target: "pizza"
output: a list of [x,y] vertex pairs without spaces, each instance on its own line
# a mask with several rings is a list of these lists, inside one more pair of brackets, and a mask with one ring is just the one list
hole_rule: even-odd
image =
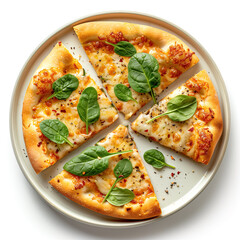
[[[130,85],[128,79],[128,65],[130,57],[124,56],[120,56],[114,52],[114,48],[111,44],[115,44],[124,41],[130,42],[135,48],[137,52],[146,53],[150,54],[155,57],[160,66],[158,71],[161,75],[161,83],[158,87],[154,88],[154,94],[158,95],[184,72],[196,64],[199,60],[195,53],[183,42],[175,36],[169,33],[153,27],[136,24],[119,22],[90,22],[76,25],[74,29],[87,54],[91,63],[102,82],[117,109],[124,114],[126,120],[128,119],[142,107],[152,99],[150,94],[136,91]],[[117,84],[123,84],[131,90],[132,96],[135,100],[125,102],[118,99],[115,94],[114,87]]]
[[[22,125],[26,149],[33,168],[38,173],[52,165],[71,151],[75,149],[97,133],[111,124],[118,118],[117,111],[105,95],[96,84],[85,72],[81,65],[70,53],[61,42],[58,42],[46,58],[42,62],[34,74],[26,91],[23,104],[22,115]],[[100,110],[100,116],[97,121],[89,125],[86,132],[86,123],[80,119],[77,109],[80,97],[84,89],[91,87],[95,89]],[[60,144],[53,142],[43,134],[40,128],[40,123],[48,118],[65,124],[69,132],[68,140],[72,146],[66,143]],[[78,86],[70,95],[67,99],[59,99],[55,97],[50,98],[53,93],[53,84],[58,80],[69,75],[75,78]]]
[[[196,161],[204,164],[208,164],[214,151],[216,145],[222,133],[223,125],[219,101],[214,87],[206,71],[203,70],[191,78],[186,82],[160,101],[159,103],[140,115],[132,124],[132,129],[137,132],[157,142],[178,152],[182,153]],[[150,123],[149,120],[167,111],[167,105],[169,101],[179,95],[195,96],[197,103],[196,111],[190,119],[181,122],[173,121],[167,115],[157,118]]]
[[[103,139],[96,144],[105,148],[109,153],[130,150],[132,150],[132,152],[110,157],[108,168],[99,174],[92,176],[78,176],[68,172],[69,171],[64,170],[49,182],[55,189],[68,198],[77,203],[96,212],[106,215],[119,218],[130,219],[145,219],[155,217],[161,215],[161,210],[152,185],[137,149],[135,143],[129,134],[126,126],[119,125],[114,131],[110,133]],[[134,193],[134,198],[128,203],[122,206],[117,206],[113,205],[108,202],[103,202],[104,198],[113,184],[115,179],[114,172],[114,167],[124,159],[129,159],[132,165],[132,173],[128,177],[123,179],[116,184],[116,187],[127,189]]]
[[[118,118],[118,111],[124,114],[125,119],[129,119],[146,104],[152,100],[156,103],[156,97],[183,73],[198,63],[199,59],[196,55],[185,43],[175,36],[169,33],[153,27],[124,22],[88,22],[73,27],[93,67],[112,101],[108,99],[104,92],[85,71],[77,59],[75,59],[62,42],[58,42],[36,70],[27,88],[23,103],[22,116],[22,127],[27,153],[34,170],[38,174],[45,169],[51,166],[102,130],[115,122]],[[136,145],[126,126],[120,125],[95,145],[87,148],[64,165],[62,171],[49,182],[59,193],[78,204],[98,213],[113,217],[125,219],[146,219],[161,216],[161,209],[149,176],[144,166]],[[204,70],[194,76],[145,112],[140,114],[131,125],[133,130],[161,144],[187,156],[200,163],[208,164],[223,130],[223,124],[220,106],[216,91],[206,71]]]

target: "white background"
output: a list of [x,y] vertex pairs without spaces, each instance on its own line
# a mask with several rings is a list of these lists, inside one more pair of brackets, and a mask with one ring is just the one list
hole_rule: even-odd
[[[204,0],[194,1],[181,0],[162,1],[144,0],[132,1],[128,0],[114,1],[101,0],[97,1],[60,1],[47,0],[35,1],[6,1],[1,4],[0,22],[1,26],[1,35],[0,39],[1,47],[0,55],[1,77],[1,115],[0,120],[1,172],[0,197],[1,215],[1,236],[5,236],[4,239],[13,239],[13,237],[24,237],[24,239],[128,239],[195,239],[203,239],[232,238],[238,236],[240,207],[240,160],[237,150],[240,149],[239,136],[240,110],[239,106],[240,86],[240,14],[237,0],[219,1]],[[104,11],[120,11],[135,11],[150,14],[162,18],[179,26],[189,33],[201,43],[210,54],[218,66],[226,84],[229,95],[232,115],[230,140],[222,163],[216,175],[209,185],[196,199],[183,209],[171,216],[152,224],[132,229],[106,229],[90,226],[73,221],[55,211],[40,197],[26,180],[17,163],[11,146],[8,120],[11,95],[18,75],[26,60],[37,46],[57,29],[84,16]]]

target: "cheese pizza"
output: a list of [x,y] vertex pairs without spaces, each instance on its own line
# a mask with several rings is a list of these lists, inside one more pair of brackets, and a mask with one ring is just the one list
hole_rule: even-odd
[[[161,210],[149,177],[143,164],[135,144],[128,132],[127,126],[119,125],[114,131],[110,133],[96,145],[104,147],[109,153],[131,150],[133,151],[116,156],[111,157],[109,160],[108,168],[99,174],[91,176],[77,176],[65,170],[48,182],[62,194],[68,198],[79,204],[96,212],[109,216],[127,219],[145,219],[155,217],[161,215]],[[130,161],[132,166],[132,171],[130,175],[124,179],[120,179],[113,190],[126,189],[133,195],[132,200],[125,204],[116,204],[116,198],[114,203],[110,201],[103,201],[113,185],[116,177],[114,175],[114,169],[117,164],[127,159]],[[98,157],[100,162],[102,157]],[[121,195],[121,203],[123,197]],[[123,166],[126,170],[126,165]]]
[[[184,72],[196,64],[199,60],[193,51],[191,51],[188,46],[175,36],[169,33],[153,27],[136,24],[119,22],[90,22],[77,25],[74,29],[88,56],[92,65],[97,73],[117,109],[125,115],[125,119],[129,119],[134,114],[142,107],[151,100],[151,95],[143,89],[140,91],[133,90],[133,86],[130,84],[128,74],[129,74],[128,65],[130,60],[130,56],[121,56],[114,52],[114,45],[123,41],[131,43],[135,48],[137,53],[143,53],[150,54],[151,58],[155,58],[158,64],[157,69],[161,76],[161,83],[156,85],[153,95],[158,95]],[[133,100],[127,101],[122,101],[115,95],[114,88],[116,84],[123,84],[131,90]],[[127,48],[126,44],[122,48]]]
[[[25,143],[28,155],[34,169],[38,173],[50,166],[63,157],[69,152],[75,149],[97,133],[111,124],[118,118],[117,112],[103,92],[99,88],[96,84],[85,72],[81,65],[59,41],[55,46],[50,53],[42,62],[36,71],[27,89],[24,99],[22,113],[22,124]],[[89,89],[95,93],[95,105],[99,106],[99,117],[93,122],[92,120],[86,130],[86,123],[79,116],[77,107],[84,89]],[[65,143],[58,141],[57,137],[65,140]]]
[[[223,125],[219,101],[214,87],[206,71],[204,70],[194,76],[163,99],[157,104],[147,111],[141,114],[132,124],[132,129],[137,132],[165,146],[173,149],[178,152],[182,153],[196,161],[204,164],[208,164],[214,151],[216,145],[222,133]],[[193,114],[195,114],[189,119],[185,121],[173,121],[166,115],[158,116],[165,113],[169,105],[168,104],[173,98],[180,95],[185,95],[197,98],[196,99],[196,112],[194,108]],[[178,110],[184,114],[183,109]]]

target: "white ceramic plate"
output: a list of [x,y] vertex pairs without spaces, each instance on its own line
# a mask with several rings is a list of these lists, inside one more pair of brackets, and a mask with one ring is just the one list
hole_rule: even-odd
[[[18,163],[27,179],[35,189],[50,205],[64,214],[78,221],[94,225],[109,227],[127,227],[140,225],[159,220],[173,213],[182,208],[197,196],[208,184],[216,172],[221,162],[227,145],[230,125],[230,113],[228,97],[224,83],[219,71],[211,58],[201,45],[192,37],[181,29],[176,26],[161,19],[145,15],[134,13],[103,13],[96,15],[87,17],[67,25],[48,38],[32,55],[27,61],[21,72],[17,81],[13,92],[10,113],[10,127],[12,143]],[[160,99],[166,95],[202,69],[206,69],[209,74],[218,94],[222,112],[224,124],[223,134],[216,148],[215,152],[209,165],[205,166],[197,163],[186,157],[162,146],[130,131],[136,143],[141,155],[147,150],[151,148],[157,148],[165,154],[166,160],[169,164],[174,165],[176,169],[165,168],[161,170],[157,170],[144,162],[153,184],[154,188],[162,209],[162,214],[160,217],[148,220],[132,221],[117,219],[101,215],[78,205],[63,196],[53,189],[48,182],[53,177],[57,175],[62,170],[62,166],[69,160],[87,147],[92,145],[114,129],[120,124],[130,124],[137,116],[132,117],[129,121],[125,121],[121,113],[118,121],[108,128],[104,130],[79,148],[51,167],[40,174],[36,175],[30,163],[26,153],[22,130],[22,121],[21,116],[23,99],[27,87],[34,72],[41,62],[49,53],[58,40],[63,42],[77,60],[81,54],[80,61],[87,73],[91,75],[100,86],[101,84],[75,34],[72,27],[77,24],[89,21],[97,21],[99,20],[124,21],[143,24],[156,27],[172,33],[181,39],[196,53],[200,60],[198,64],[184,74],[165,91],[161,94]],[[151,104],[148,104],[144,109],[150,108]],[[170,157],[173,156],[175,160]]]

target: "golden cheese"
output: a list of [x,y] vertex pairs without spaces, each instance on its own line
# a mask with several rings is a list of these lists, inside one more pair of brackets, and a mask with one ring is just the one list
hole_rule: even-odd
[[[118,117],[117,111],[105,94],[88,75],[85,75],[81,64],[75,59],[71,55],[60,41],[53,49],[44,61],[43,61],[33,77],[26,93],[23,106],[23,128],[26,146],[30,160],[36,172],[38,173],[49,166],[54,164],[58,160],[64,156],[69,152],[75,149],[97,133],[113,123]],[[86,124],[80,118],[78,114],[77,107],[82,91],[91,86],[97,90],[98,96],[98,101],[100,108],[100,116],[97,122],[89,125],[89,133],[86,135]],[[74,145],[72,148],[68,143],[61,144],[57,144],[51,141],[41,133],[39,126],[40,122],[46,119],[57,119],[64,123],[67,127],[69,132],[68,140]],[[79,87],[65,100],[60,100],[54,97],[48,100],[46,99],[52,95],[52,84],[61,77],[69,73],[75,76],[79,81]]]
[[[96,50],[95,48],[89,50],[89,43],[85,45],[85,49],[92,64],[99,77],[103,82],[103,86],[107,89],[108,93],[117,109],[125,115],[125,119],[128,119],[142,107],[151,100],[150,94],[146,93],[139,93],[133,90],[130,86],[128,82],[128,69],[129,57],[124,57],[120,56],[112,51],[107,51],[104,45]],[[144,46],[144,41],[143,46],[139,47],[139,42],[131,41],[137,50],[137,52],[142,52],[149,53],[155,57],[159,63],[159,71],[161,75],[161,85],[153,90],[158,95],[167,87],[179,77],[186,69],[179,65],[179,63],[173,63],[169,54],[170,50],[172,47],[180,49],[182,54],[187,54],[188,50],[185,50],[181,45],[174,43],[167,45],[162,49],[159,47],[152,44]],[[122,83],[129,87],[132,93],[133,98],[137,100],[137,103],[131,100],[127,102],[120,101],[115,95],[114,90],[114,86],[119,83]],[[191,62],[192,53],[186,57],[189,61],[189,66]],[[174,54],[177,56],[177,53]]]
[[[161,144],[184,154],[197,161],[206,163],[210,160],[209,153],[210,149],[214,149],[215,141],[213,145],[213,133],[216,132],[216,125],[213,120],[215,112],[219,114],[219,103],[211,102],[210,98],[214,98],[215,102],[216,95],[211,82],[207,75],[206,71],[202,71],[197,74],[160,101],[159,103],[140,115],[132,124],[132,129],[135,131],[140,133]],[[154,117],[159,115],[167,111],[167,102],[178,95],[187,95],[196,97],[198,105],[197,109],[193,117],[186,121],[182,122],[173,121],[166,115],[156,119],[153,122],[147,123],[146,122]],[[216,134],[216,138],[220,136],[221,132],[221,114],[216,121],[219,121],[218,125],[220,133]],[[210,83],[212,94],[214,90],[213,96],[211,96],[209,87]]]

